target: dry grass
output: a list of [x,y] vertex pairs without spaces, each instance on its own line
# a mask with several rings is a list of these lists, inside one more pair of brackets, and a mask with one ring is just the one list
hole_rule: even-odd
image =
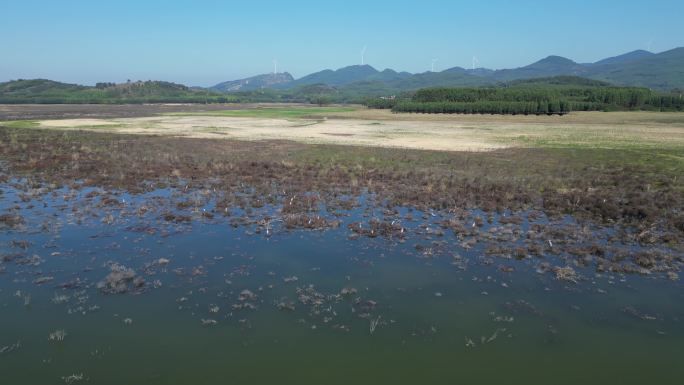
[[[39,121],[40,127],[64,130],[78,130],[103,131],[112,133],[160,135],[179,137],[248,140],[291,140],[303,143],[357,145],[364,146],[448,151],[484,151],[514,147],[581,147],[615,149],[654,148],[684,149],[684,114],[672,113],[633,112],[603,113],[599,112],[575,113],[563,117],[551,116],[436,115],[394,114],[388,111],[360,109],[348,112],[337,112],[330,108],[318,118],[292,118],[290,107],[282,118],[278,117],[277,109],[273,109],[267,117],[250,117],[216,116],[215,112],[204,114],[195,112],[191,115],[180,115],[111,119],[68,119]],[[309,106],[305,111],[317,111]]]

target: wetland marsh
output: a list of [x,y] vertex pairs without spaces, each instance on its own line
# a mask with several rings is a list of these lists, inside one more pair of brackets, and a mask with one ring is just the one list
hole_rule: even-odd
[[[449,383],[678,384],[684,374],[680,361],[684,336],[684,298],[680,278],[684,257],[684,118],[679,114],[635,113],[577,113],[562,117],[419,116],[344,108],[247,107],[237,111],[198,111],[197,105],[190,110],[151,107],[145,114],[107,107],[80,120],[42,107],[28,120],[0,121],[0,372],[13,384],[60,383],[212,384],[217,382],[318,384],[323,383]],[[427,143],[434,130],[443,139]]]

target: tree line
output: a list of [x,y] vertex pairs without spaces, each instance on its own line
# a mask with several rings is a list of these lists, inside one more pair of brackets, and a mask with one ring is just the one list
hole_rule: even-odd
[[503,88],[432,88],[419,90],[410,96],[391,99],[387,98],[370,98],[364,102],[369,108],[384,109],[391,109],[396,112],[476,114],[511,114],[562,115],[574,111],[612,111],[633,110],[684,111],[684,99],[681,94],[658,94],[648,89],[631,87],[589,87],[567,86],[540,86],[534,87],[522,86]]

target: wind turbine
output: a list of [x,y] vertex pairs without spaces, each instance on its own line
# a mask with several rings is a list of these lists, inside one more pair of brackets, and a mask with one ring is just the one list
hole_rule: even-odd
[[477,68],[479,68],[480,64],[479,59],[478,61],[477,57],[473,56],[472,61],[472,70],[475,70],[477,65]]
[[363,66],[365,63],[365,53],[367,49],[367,47],[368,46],[364,45],[361,51],[361,65]]
[[437,59],[432,59],[431,66],[431,72],[435,72],[435,63],[439,60]]
[[275,59],[273,60],[274,68],[274,76],[277,75],[277,66],[278,64],[277,59]]

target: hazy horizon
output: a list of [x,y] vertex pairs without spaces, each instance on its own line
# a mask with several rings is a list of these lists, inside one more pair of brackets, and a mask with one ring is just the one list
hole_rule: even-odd
[[379,70],[387,68],[415,73],[429,71],[434,58],[436,72],[453,67],[470,67],[475,56],[481,67],[496,69],[521,67],[551,55],[563,56],[580,63],[588,63],[640,49],[662,52],[684,45],[684,37],[677,29],[684,3],[665,1],[645,7],[641,4],[611,1],[600,2],[579,1],[569,5],[529,1],[515,2],[502,0],[481,4],[445,4],[427,0],[417,7],[407,2],[376,2],[369,5],[356,0],[333,5],[304,1],[286,4],[266,2],[250,4],[229,5],[218,2],[150,1],[142,5],[129,1],[99,4],[81,1],[72,1],[56,4],[40,1],[0,2],[5,19],[0,28],[5,49],[0,64],[0,82],[21,78],[44,78],[78,84],[93,84],[100,81],[163,80],[195,86],[205,86],[273,71],[273,60],[278,59],[278,72],[288,71],[296,78],[325,69],[334,69],[361,63],[361,50],[367,46],[364,61]]

